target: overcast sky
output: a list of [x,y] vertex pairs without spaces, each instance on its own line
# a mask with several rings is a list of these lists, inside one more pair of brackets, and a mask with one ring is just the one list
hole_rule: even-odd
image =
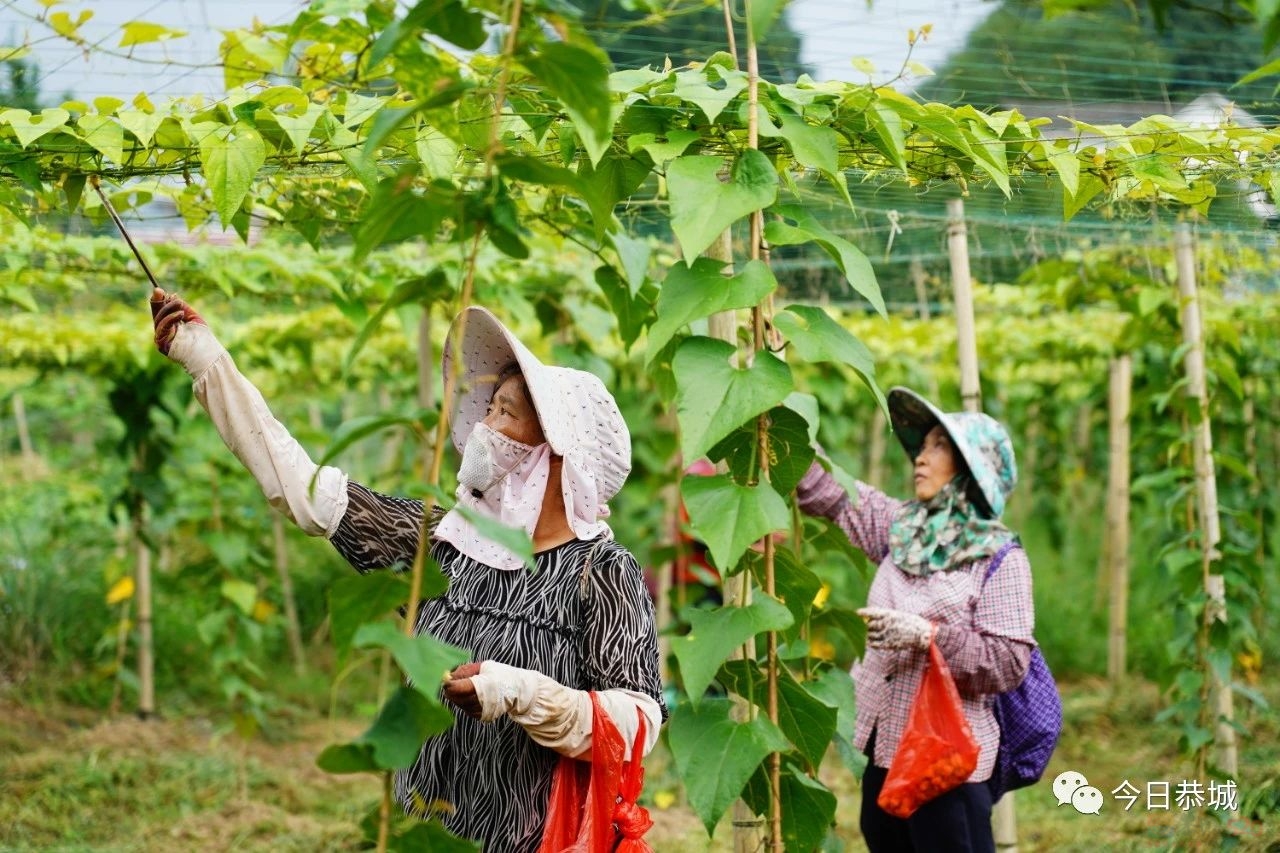
[[[53,8],[75,15],[86,8],[95,14],[80,30],[90,43],[118,53],[122,24],[138,19],[186,31],[188,36],[165,45],[140,46],[133,51],[137,61],[107,56],[96,51],[82,52],[64,40],[50,37],[50,29],[31,20],[41,7],[35,0],[13,0],[0,7],[0,42],[11,45],[30,40],[40,73],[39,87],[47,102],[68,93],[84,101],[103,94],[128,100],[142,90],[154,99],[198,93],[217,95],[224,90],[220,74],[215,67],[222,30],[249,26],[255,15],[266,24],[290,21],[306,3],[300,0],[69,0]],[[851,65],[855,56],[871,60],[883,79],[895,75],[907,55],[907,32],[929,22],[934,27],[929,40],[916,48],[913,59],[936,68],[950,51],[961,46],[969,30],[997,6],[989,0],[796,0],[786,10],[792,26],[803,38],[802,59],[817,71],[818,79],[846,79],[861,83],[867,78]]]

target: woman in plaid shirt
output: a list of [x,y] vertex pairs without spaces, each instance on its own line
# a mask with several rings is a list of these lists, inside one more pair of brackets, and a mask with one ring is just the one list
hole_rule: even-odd
[[[907,388],[894,388],[887,398],[894,431],[914,465],[915,500],[899,501],[860,481],[854,501],[816,461],[798,487],[799,504],[804,512],[833,520],[878,567],[862,614],[868,625],[866,653],[853,669],[857,702],[855,745],[870,757],[864,777],[860,828],[871,851],[995,851],[990,821],[992,800],[986,781],[991,776],[1000,735],[992,710],[993,695],[1015,688],[1025,676],[1033,646],[1034,619],[1030,568],[1024,550],[1013,548],[987,583],[983,580],[993,554],[1016,537],[999,519],[1016,481],[1016,464],[1008,434],[996,420],[978,413],[944,413]],[[933,628],[937,644],[948,663],[980,752],[976,769],[967,783],[922,805],[908,820],[891,816],[875,804],[904,729],[925,665]]]

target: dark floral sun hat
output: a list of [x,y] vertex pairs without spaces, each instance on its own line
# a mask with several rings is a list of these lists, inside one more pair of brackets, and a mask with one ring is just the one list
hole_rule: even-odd
[[993,518],[1000,518],[1017,481],[1017,468],[1012,444],[1005,427],[987,414],[964,412],[945,413],[915,392],[903,387],[890,389],[887,399],[893,431],[913,462],[924,443],[925,436],[936,425],[941,425],[972,475],[977,494],[972,496],[981,511]]

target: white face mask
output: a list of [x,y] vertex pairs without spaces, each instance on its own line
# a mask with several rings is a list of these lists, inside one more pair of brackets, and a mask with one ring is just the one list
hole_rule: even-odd
[[534,446],[522,443],[502,434],[481,423],[477,423],[464,448],[458,475],[458,482],[472,492],[473,497],[480,497],[505,477],[527,456],[534,450]]

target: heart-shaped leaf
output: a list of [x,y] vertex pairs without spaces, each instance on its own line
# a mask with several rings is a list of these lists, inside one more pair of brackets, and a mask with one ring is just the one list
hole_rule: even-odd
[[[804,418],[790,408],[778,406],[768,412],[768,431],[770,459],[768,482],[780,495],[788,495],[800,481],[815,455],[809,425]],[[759,467],[758,434],[753,422],[739,428],[708,451],[708,457],[713,461],[725,461],[737,482],[750,482],[756,478]]]
[[699,539],[706,543],[716,565],[723,570],[730,570],[750,545],[770,533],[786,528],[790,522],[790,514],[783,498],[775,491],[763,485],[742,486],[723,474],[709,477],[684,477],[681,482],[681,493],[690,517],[690,524]]
[[70,117],[70,112],[60,108],[45,109],[34,115],[28,110],[17,108],[0,111],[0,122],[11,126],[22,147],[25,148],[32,142],[52,131],[63,128]]
[[710,448],[745,422],[779,404],[794,389],[790,368],[769,352],[756,353],[755,362],[749,368],[738,369],[729,362],[737,352],[730,343],[695,335],[681,342],[673,360],[673,368],[677,384],[677,411],[684,459],[692,461],[706,455]]
[[421,693],[409,687],[400,687],[388,700],[371,727],[353,742],[328,746],[317,759],[317,766],[330,773],[380,772],[384,770],[408,768],[416,760],[426,739],[447,730],[453,723],[453,714],[437,702],[430,701]]
[[598,164],[612,140],[613,114],[613,99],[609,87],[607,59],[596,50],[567,42],[548,42],[542,46],[537,55],[525,57],[524,62],[540,81],[563,105],[587,150],[591,163]]
[[697,705],[722,664],[749,639],[763,632],[783,630],[792,624],[792,617],[786,607],[775,599],[762,594],[745,607],[730,606],[707,610],[689,608],[682,614],[691,627],[687,635],[672,640],[672,649],[680,665],[680,671],[685,689],[693,704]]
[[662,284],[657,303],[658,319],[649,331],[647,364],[666,345],[680,328],[717,312],[754,306],[777,288],[777,282],[768,266],[761,261],[749,261],[735,275],[727,276],[721,272],[725,263],[707,258],[696,258],[691,266],[677,263],[670,267]]
[[748,149],[733,164],[726,182],[718,177],[724,163],[721,157],[692,155],[678,158],[669,163],[666,173],[671,212],[671,226],[680,243],[683,255],[686,259],[698,256],[728,227],[749,214],[773,204],[777,196],[778,176],[767,156],[755,149]]
[[783,205],[774,209],[785,221],[771,221],[766,224],[765,233],[769,242],[774,245],[794,245],[812,241],[818,243],[835,261],[855,291],[865,297],[881,315],[887,319],[887,313],[874,270],[865,254],[851,243],[832,232],[820,223],[811,212],[797,205]]
[[199,138],[202,168],[213,198],[215,208],[224,227],[228,226],[248,194],[254,178],[266,159],[266,145],[256,128],[242,122],[230,126],[206,123],[192,126],[205,132]]
[[446,644],[427,634],[411,637],[407,636],[395,625],[386,621],[363,624],[357,631],[352,646],[359,648],[375,647],[388,649],[413,687],[434,703],[438,703],[437,695],[443,678],[455,667],[469,660],[471,655],[469,650]]
[[793,305],[775,315],[774,324],[788,339],[799,355],[809,362],[838,362],[853,368],[875,396],[882,409],[887,413],[887,404],[875,378],[874,360],[869,349],[857,338],[822,309],[815,306]]
[[119,111],[118,116],[120,124],[136,138],[139,144],[145,147],[150,145],[157,130],[166,117],[155,113],[140,110]]
[[[783,849],[813,851],[823,849],[823,841],[835,821],[836,796],[819,781],[812,778],[793,762],[785,762],[780,777],[780,797],[784,805],[782,816]],[[760,814],[767,812],[770,801],[770,783],[762,768],[754,774],[746,788],[743,798],[754,812]]]
[[[805,565],[789,547],[779,546],[774,549],[775,595],[785,604],[795,620],[795,629],[799,629],[808,622],[816,599],[822,587],[822,579]],[[749,564],[750,571],[763,589],[765,574],[763,555],[753,554]]]
[[[810,765],[818,766],[837,728],[837,707],[813,695],[785,668],[780,668],[778,676],[778,726]],[[767,708],[767,675],[752,662],[741,660],[727,661],[720,671],[720,677],[729,690],[745,698],[750,697],[758,707]]]
[[405,604],[409,596],[408,578],[403,574],[390,571],[376,571],[344,577],[333,583],[329,590],[329,608],[334,645],[340,655],[346,655],[358,630],[364,624],[380,619]]
[[788,743],[782,732],[765,717],[759,715],[748,721],[740,722],[732,719],[732,704],[726,699],[711,699],[698,706],[681,705],[672,713],[668,726],[668,736],[679,776],[682,780],[691,805],[702,820],[709,835],[730,806],[738,799],[751,776],[768,754],[788,749]]
[[95,114],[81,116],[77,123],[86,142],[117,165],[123,165],[124,161],[123,147],[124,143],[124,129],[121,124],[109,117]]

